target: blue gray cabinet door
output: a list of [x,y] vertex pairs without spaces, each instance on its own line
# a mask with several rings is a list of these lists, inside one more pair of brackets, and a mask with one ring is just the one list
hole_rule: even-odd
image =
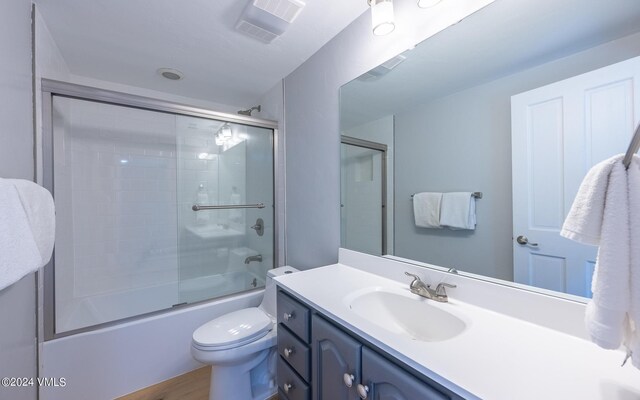
[[368,394],[367,399],[376,400],[448,400],[452,398],[444,394],[405,371],[379,355],[367,348],[362,348],[362,377],[361,384],[368,389]]
[[[312,316],[312,366],[313,372],[312,382],[313,390],[313,400],[355,400],[359,398],[356,392],[356,386],[360,380],[360,357],[362,347],[360,343],[326,321],[317,315]],[[344,374],[353,375],[353,384],[350,388],[344,383]]]

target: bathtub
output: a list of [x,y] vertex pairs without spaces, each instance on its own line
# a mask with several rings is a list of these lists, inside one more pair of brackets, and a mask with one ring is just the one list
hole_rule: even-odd
[[[66,387],[40,387],[40,400],[60,400],[79,399],[110,400],[190,371],[204,365],[193,360],[190,354],[190,344],[193,331],[202,324],[223,314],[243,308],[257,306],[262,299],[263,291],[259,289],[118,324],[45,342],[40,344],[40,377],[65,378]],[[99,313],[116,317],[121,307],[139,307],[143,313],[145,305],[153,304],[165,289],[172,289],[167,285],[161,285],[121,295],[115,303],[108,296],[92,298],[79,307],[76,314],[77,318],[94,318]],[[181,282],[186,296],[195,296],[202,291],[215,289],[222,281],[220,276],[212,276]],[[250,274],[241,277],[233,276],[230,280],[250,282],[254,279]],[[166,297],[166,305],[175,304],[175,298]],[[175,297],[180,293],[174,288]]]

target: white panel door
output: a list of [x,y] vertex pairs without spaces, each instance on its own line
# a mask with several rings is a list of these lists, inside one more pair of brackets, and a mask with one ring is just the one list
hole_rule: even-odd
[[523,93],[512,97],[512,148],[514,280],[519,283],[591,298],[591,280],[595,263],[597,247],[585,246],[561,237],[559,232],[583,178],[593,165],[616,154],[625,152],[640,116],[640,101],[635,100],[640,93],[640,56],[632,59]]

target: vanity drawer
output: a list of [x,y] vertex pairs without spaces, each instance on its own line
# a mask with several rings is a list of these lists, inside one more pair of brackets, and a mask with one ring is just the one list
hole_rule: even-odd
[[308,308],[283,292],[278,290],[277,299],[277,322],[286,326],[304,342],[309,344],[310,338],[310,312]]
[[310,400],[310,388],[293,370],[281,357],[278,357],[278,364],[277,368],[278,380],[278,388],[281,396],[281,400]]
[[288,362],[293,369],[306,381],[310,381],[310,351],[309,347],[290,332],[288,330],[285,326],[279,325],[277,334],[278,342],[278,351],[282,358]]

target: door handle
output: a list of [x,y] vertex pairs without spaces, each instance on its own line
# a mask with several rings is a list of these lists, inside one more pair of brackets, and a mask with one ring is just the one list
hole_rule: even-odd
[[540,245],[539,244],[530,242],[529,241],[527,237],[523,235],[521,235],[516,238],[516,242],[521,245],[527,245],[536,247]]

